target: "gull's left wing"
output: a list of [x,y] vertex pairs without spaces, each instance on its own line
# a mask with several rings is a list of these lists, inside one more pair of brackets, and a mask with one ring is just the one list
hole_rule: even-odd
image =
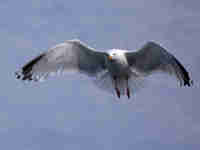
[[50,75],[58,73],[76,72],[80,72],[86,74],[90,76],[95,76],[100,72],[105,69],[105,59],[106,53],[102,52],[98,52],[94,50],[94,49],[87,46],[83,43],[78,40],[72,40],[59,44],[54,47],[50,48],[48,51],[43,53],[29,62],[25,65],[17,72],[16,71],[16,76],[18,79],[39,81],[46,78]]

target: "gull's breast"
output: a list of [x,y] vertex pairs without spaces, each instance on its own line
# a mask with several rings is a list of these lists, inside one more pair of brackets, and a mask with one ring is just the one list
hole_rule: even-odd
[[128,75],[131,71],[128,65],[129,64],[116,62],[111,62],[110,64],[109,62],[108,68],[109,72],[114,76],[124,76]]

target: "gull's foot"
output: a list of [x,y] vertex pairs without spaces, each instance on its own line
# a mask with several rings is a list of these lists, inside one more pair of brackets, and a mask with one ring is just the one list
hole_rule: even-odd
[[128,87],[126,93],[127,91],[127,96],[129,100],[130,97],[130,91]]
[[119,99],[120,97],[120,92],[118,88],[116,88],[116,93],[118,97]]

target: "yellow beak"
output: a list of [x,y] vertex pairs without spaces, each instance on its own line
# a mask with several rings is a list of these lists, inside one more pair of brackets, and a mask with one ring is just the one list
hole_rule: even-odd
[[109,55],[108,58],[110,60],[112,60],[113,59],[111,55]]

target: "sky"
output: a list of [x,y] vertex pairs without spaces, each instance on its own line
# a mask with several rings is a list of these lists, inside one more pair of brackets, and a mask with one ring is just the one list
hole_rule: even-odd
[[[145,150],[150,149],[157,150],[164,149],[181,150],[185,149],[195,150],[200,148],[200,127],[199,108],[200,104],[199,97],[199,83],[198,78],[200,75],[200,53],[199,49],[200,29],[200,2],[193,0],[189,1],[185,0],[153,0],[149,1],[145,0],[106,0],[96,1],[92,0],[80,1],[75,0],[71,1],[59,0],[55,1],[51,0],[22,0],[20,1],[0,0],[0,32],[1,46],[0,65],[1,69],[0,88],[0,144],[2,149],[7,150],[19,149],[20,150],[53,150],[57,149],[62,150],[81,150],[85,149],[106,150],[127,150],[136,149]],[[79,39],[84,42],[100,51],[112,48],[117,48],[133,50],[140,48],[146,41],[155,41],[163,46],[171,53],[176,56],[189,72],[194,82],[194,86],[190,88],[180,88],[177,82],[173,82],[168,78],[157,76],[152,76],[151,83],[145,88],[136,94],[131,101],[123,98],[118,101],[116,97],[98,89],[87,76],[79,75],[56,77],[48,80],[42,83],[26,84],[15,79],[14,73],[26,62],[54,45],[74,38]]]

